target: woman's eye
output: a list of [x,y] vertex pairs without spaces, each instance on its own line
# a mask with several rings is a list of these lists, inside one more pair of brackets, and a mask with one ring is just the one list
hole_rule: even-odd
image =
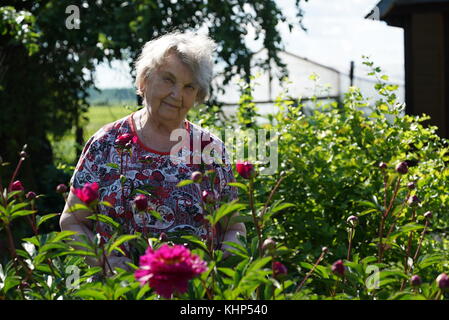
[[171,83],[173,83],[173,80],[170,78],[164,78],[164,81]]

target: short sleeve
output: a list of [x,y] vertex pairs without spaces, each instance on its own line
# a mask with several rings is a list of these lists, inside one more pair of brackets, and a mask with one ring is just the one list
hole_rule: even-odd
[[98,140],[96,140],[94,134],[88,141],[84,147],[75,169],[72,177],[70,181],[70,185],[75,188],[81,188],[84,184],[88,183],[99,182],[98,167],[98,162],[100,158],[100,152]]

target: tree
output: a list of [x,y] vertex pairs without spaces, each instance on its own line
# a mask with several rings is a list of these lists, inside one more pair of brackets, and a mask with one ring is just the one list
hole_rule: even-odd
[[[284,67],[276,54],[283,46],[277,27],[279,23],[287,21],[274,0],[253,0],[249,2],[241,0],[191,0],[187,1],[149,0],[104,0],[89,1],[45,0],[35,1],[3,0],[0,9],[0,140],[3,144],[0,154],[4,160],[15,162],[23,144],[27,144],[31,157],[26,163],[23,180],[34,190],[47,193],[52,191],[42,183],[42,173],[53,172],[51,144],[48,139],[49,134],[60,137],[73,127],[77,128],[78,141],[82,144],[82,127],[80,122],[88,108],[86,100],[88,88],[93,87],[92,73],[99,62],[120,59],[135,60],[143,44],[151,38],[175,29],[190,30],[206,27],[218,44],[217,60],[223,61],[226,66],[224,72],[226,82],[235,74],[249,79],[252,53],[244,41],[248,25],[252,25],[256,30],[257,37],[263,37],[263,46],[268,49],[268,60],[261,64],[267,68],[271,60],[279,66]],[[303,14],[300,5],[300,0],[295,0],[299,25],[303,28],[301,23]]]

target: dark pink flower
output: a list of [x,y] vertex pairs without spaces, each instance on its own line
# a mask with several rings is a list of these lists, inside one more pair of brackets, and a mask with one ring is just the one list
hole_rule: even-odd
[[126,147],[127,144],[137,142],[137,136],[134,135],[129,133],[125,133],[117,137],[117,138],[115,141],[115,145],[118,147],[122,148]]
[[408,171],[408,167],[407,162],[403,161],[405,162],[401,162],[396,165],[395,169],[398,173],[402,174],[406,174]]
[[332,266],[332,272],[337,275],[343,276],[345,272],[345,268],[344,264],[342,260],[337,260]]
[[420,286],[422,282],[422,281],[419,275],[413,275],[410,280],[411,285],[414,286]]
[[241,176],[245,179],[249,179],[255,177],[256,173],[253,164],[247,161],[243,162],[241,161],[237,161],[236,165],[236,169],[240,176]]
[[448,290],[449,288],[449,277],[446,273],[442,273],[437,277],[436,281],[439,288],[443,290]]
[[281,277],[287,275],[288,271],[285,265],[284,265],[280,262],[276,261],[272,263],[272,267],[273,273],[275,277]]
[[154,289],[157,293],[166,298],[170,298],[174,292],[185,293],[188,287],[188,281],[207,270],[207,265],[201,258],[193,254],[185,247],[181,245],[176,245],[171,247],[164,243],[158,250],[153,250],[150,246],[146,251],[145,255],[140,257],[139,269],[135,273],[135,278],[140,282],[141,286],[147,284]]
[[12,183],[10,187],[10,191],[24,191],[24,188],[21,182],[22,181],[17,180]]
[[77,189],[73,188],[73,193],[82,201],[87,204],[89,204],[98,199],[99,195],[98,193],[99,187],[98,182],[93,182],[95,183],[87,183],[81,188]]
[[148,206],[148,199],[145,195],[141,194],[139,194],[134,198],[134,202],[138,211],[140,212],[142,211],[146,211],[146,210]]

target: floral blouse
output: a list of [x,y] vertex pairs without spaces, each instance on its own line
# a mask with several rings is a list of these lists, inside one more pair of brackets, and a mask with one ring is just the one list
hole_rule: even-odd
[[[219,201],[230,201],[237,198],[237,189],[226,184],[235,181],[223,142],[215,136],[204,129],[186,120],[185,122],[186,136],[190,137],[178,152],[178,158],[167,152],[159,152],[144,145],[137,136],[132,114],[126,117],[104,126],[89,139],[84,148],[70,182],[72,187],[80,188],[86,183],[98,182],[99,186],[99,200],[109,202],[112,206],[99,205],[99,213],[109,216],[119,223],[124,234],[139,232],[156,235],[178,231],[192,233],[206,239],[210,232],[208,221],[204,219],[202,196],[202,190],[213,191],[209,178],[203,178],[202,183],[193,183],[180,187],[176,186],[181,180],[191,179],[192,172],[198,171],[205,172],[212,169],[216,172],[213,189]],[[201,141],[201,150],[212,143],[219,152],[215,154],[222,157],[220,162],[215,160],[208,164],[197,164],[193,159],[198,149],[194,147],[195,141]],[[153,214],[138,212],[133,203],[133,198],[142,191],[147,192],[149,210],[156,210],[163,219],[157,219]],[[115,140],[123,134],[131,134],[133,137],[130,151],[120,149]],[[113,231],[111,226],[100,222],[96,230],[104,240],[110,238]]]

